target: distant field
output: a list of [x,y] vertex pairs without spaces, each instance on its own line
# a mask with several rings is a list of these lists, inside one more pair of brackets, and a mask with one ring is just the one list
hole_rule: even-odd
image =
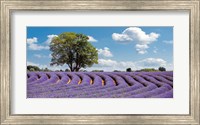
[[30,98],[173,98],[173,72],[164,72],[27,72],[27,97]]

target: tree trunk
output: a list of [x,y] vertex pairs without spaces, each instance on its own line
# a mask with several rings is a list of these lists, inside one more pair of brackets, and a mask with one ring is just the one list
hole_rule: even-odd
[[70,65],[68,65],[70,69],[71,72],[75,71],[74,70],[72,66]]
[[80,69],[81,68],[79,68],[74,69],[76,70],[77,73]]

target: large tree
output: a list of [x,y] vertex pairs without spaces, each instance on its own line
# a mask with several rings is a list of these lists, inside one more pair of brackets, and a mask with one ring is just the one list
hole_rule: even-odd
[[90,42],[88,42],[88,38],[89,39],[86,35],[82,34],[78,34],[71,32],[64,32],[58,36],[53,38],[50,44],[50,51],[52,51],[52,54],[51,65],[62,65],[67,64],[72,72],[75,71],[79,71],[80,68],[90,67],[94,64],[97,64],[98,62],[98,52],[95,47],[94,48]]

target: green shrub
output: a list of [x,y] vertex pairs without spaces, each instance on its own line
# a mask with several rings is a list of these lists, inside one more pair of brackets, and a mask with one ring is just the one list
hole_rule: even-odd
[[162,67],[159,67],[158,70],[161,71],[166,71],[166,68]]
[[28,65],[27,68],[28,71],[41,71],[41,69],[40,68],[36,66]]
[[145,68],[138,71],[150,72],[152,72],[159,71],[153,68]]
[[126,71],[127,72],[131,72],[133,70],[131,68],[127,68]]
[[102,70],[94,70],[91,72],[105,72]]

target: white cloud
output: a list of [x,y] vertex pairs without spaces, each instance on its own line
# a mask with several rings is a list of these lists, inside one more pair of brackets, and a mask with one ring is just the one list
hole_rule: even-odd
[[119,68],[121,66],[125,68],[133,67],[131,68],[135,69],[136,67],[136,66],[134,62],[128,61],[122,61],[118,63]]
[[34,57],[41,58],[48,58],[50,57],[45,55],[39,54],[34,54]]
[[59,66],[53,65],[55,66],[50,66],[49,64],[47,65],[43,65],[36,63],[28,61],[27,62],[27,66],[30,65],[40,67],[38,68],[43,69],[47,68],[53,71],[57,70],[61,70],[66,71],[64,70],[68,68],[68,66],[67,65]]
[[27,44],[32,44],[37,43],[37,38],[35,37],[31,38],[28,38],[27,40]]
[[159,58],[148,58],[138,61],[119,61],[108,59],[100,59],[98,60],[98,64],[96,64],[93,66],[89,68],[87,68],[85,69],[89,71],[96,70],[113,71],[115,70],[126,71],[127,68],[131,68],[133,70],[138,70],[146,68],[153,68],[157,69],[162,66],[166,68],[168,70],[173,70],[173,65],[169,63],[163,59]]
[[117,41],[121,43],[125,43],[136,42],[139,44],[149,44],[157,40],[157,39],[160,35],[156,33],[152,32],[150,34],[146,34],[144,31],[143,32],[141,28],[135,27],[130,27],[126,29],[121,33],[113,33],[112,36],[113,40]]
[[28,48],[31,50],[48,50],[49,48],[49,46],[48,46],[50,42],[51,42],[54,37],[57,37],[57,35],[53,34],[49,35],[47,35],[47,39],[44,43],[47,45],[38,45],[38,39],[36,37],[30,38],[27,39]]
[[50,48],[47,46],[43,46],[35,44],[30,44],[29,47],[29,49],[34,50],[48,50]]
[[173,41],[171,40],[164,40],[163,43],[169,44],[173,44]]
[[143,54],[147,53],[147,50],[145,50],[149,48],[150,47],[146,44],[136,44],[135,48],[136,46],[136,50],[139,54]]
[[54,37],[57,37],[59,35],[52,34],[51,35],[47,35],[47,40],[44,42],[48,45],[49,45]]
[[103,55],[105,57],[113,57],[113,55],[108,47],[104,47],[103,49],[96,49],[98,50],[98,54],[101,55]]
[[85,69],[89,71],[96,70],[112,71],[116,70],[125,71],[127,67],[128,69],[129,67],[135,69],[135,65],[134,62],[128,61],[119,61],[108,59],[99,59],[98,62],[99,63],[94,65],[91,67]]
[[29,61],[27,61],[27,65],[39,66],[40,65]]
[[98,59],[98,64],[102,66],[113,66],[117,65],[117,62],[113,60],[109,59],[105,60],[107,59]]
[[113,33],[112,35],[112,39],[121,43],[128,43],[132,41],[134,40],[126,34],[121,33],[123,34]]
[[168,71],[173,70],[173,64],[171,63],[167,63],[165,67]]
[[143,67],[150,68],[157,68],[161,66],[166,66],[167,64],[168,63],[164,60],[160,58],[148,58],[144,59],[140,61],[136,62],[136,65]]
[[30,65],[39,67],[40,69],[45,68],[49,67],[47,65],[43,65],[36,63],[28,61],[27,62],[27,66]]
[[49,49],[49,47],[47,46],[42,46],[37,44],[38,40],[36,37],[32,37],[34,38],[28,38],[27,40],[28,48],[31,50],[38,50]]
[[89,40],[87,41],[92,42],[97,42],[97,40],[91,36],[88,36]]
[[42,58],[43,56],[39,54],[34,54],[34,56],[38,58]]
[[57,70],[61,70],[66,71],[64,70],[69,69],[69,68],[66,64],[62,66],[55,66],[57,65],[51,66],[49,65],[47,68],[53,71]]
[[161,35],[153,32],[152,32],[148,34],[144,32],[141,28],[135,27],[130,27],[126,29],[121,33],[113,33],[112,36],[113,40],[114,40],[120,43],[129,43],[133,42],[137,43],[135,47],[137,52],[139,53],[137,54],[143,54],[147,53],[147,49],[149,48],[148,44],[150,44],[158,40],[156,39]]
[[[131,68],[133,70],[139,70],[145,68],[153,68],[157,69],[161,66],[165,67],[168,70],[173,70],[173,64],[171,63],[166,63],[168,62],[163,59],[159,58],[147,58],[142,60],[136,61],[119,61],[108,59],[100,59],[98,60],[98,64],[95,64],[91,67],[86,68],[87,71],[98,70],[111,71],[111,72],[115,70],[126,71],[127,68]],[[67,65],[66,64],[62,66],[50,66],[49,64],[45,65],[43,65],[35,63],[29,61],[28,60],[27,65],[31,65],[38,66],[40,68],[47,68],[53,70],[53,71],[58,70],[63,70],[63,71],[68,68],[69,69]]]

